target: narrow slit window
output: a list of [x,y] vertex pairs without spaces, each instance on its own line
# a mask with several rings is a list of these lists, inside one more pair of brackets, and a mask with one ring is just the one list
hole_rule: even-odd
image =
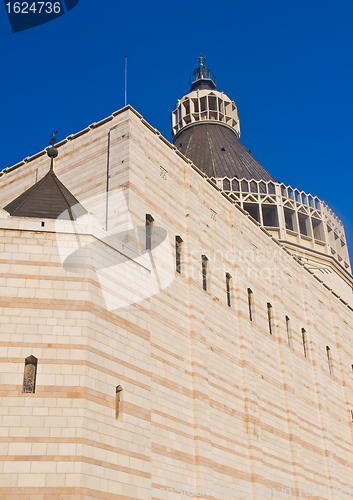
[[353,423],[353,410],[351,410],[351,420]]
[[115,415],[116,421],[119,417],[120,410],[120,406],[121,394],[120,394],[123,390],[123,388],[119,384],[116,388],[116,402]]
[[175,238],[176,257],[176,271],[179,273],[181,273],[181,261],[182,243],[183,241],[181,237],[177,235]]
[[22,393],[35,393],[36,380],[37,364],[38,359],[31,355],[25,359],[25,365],[23,382],[23,386]]
[[226,273],[226,287],[227,299],[227,303],[228,307],[231,307],[231,302],[230,285],[230,281],[232,277],[230,274],[231,273]]
[[290,322],[290,318],[287,316],[285,316],[286,326],[287,337],[288,345],[291,346],[291,335]]
[[252,323],[253,319],[253,292],[249,287],[247,290],[248,298],[248,302],[249,318]]
[[330,374],[333,375],[333,366],[332,359],[331,350],[329,346],[326,346],[326,351],[328,363],[329,371]]
[[207,274],[208,260],[207,256],[203,255],[202,256],[202,274],[203,286],[203,290],[207,291]]
[[154,219],[150,214],[146,214],[146,250],[151,250],[152,248],[152,227],[154,220]]
[[303,327],[302,330],[302,342],[304,354],[305,357],[307,357],[308,351],[307,338],[306,331]]
[[272,305],[269,303],[267,303],[267,312],[268,318],[269,332],[272,336]]

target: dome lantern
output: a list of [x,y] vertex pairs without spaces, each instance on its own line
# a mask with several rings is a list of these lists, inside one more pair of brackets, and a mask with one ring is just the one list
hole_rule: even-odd
[[216,79],[213,73],[203,64],[204,58],[201,53],[199,57],[200,66],[197,68],[195,70],[189,81],[190,87],[190,92],[197,90],[205,89],[214,90],[216,89]]
[[191,86],[189,93],[185,95],[177,101],[176,105],[171,117],[171,130],[173,141],[174,142],[181,131],[188,127],[201,123],[205,123],[209,122],[222,124],[232,129],[238,138],[240,137],[240,129],[237,108],[234,102],[225,94],[216,90],[216,79],[212,72],[203,64],[204,57],[200,56],[199,61],[200,65],[195,70],[189,82]]

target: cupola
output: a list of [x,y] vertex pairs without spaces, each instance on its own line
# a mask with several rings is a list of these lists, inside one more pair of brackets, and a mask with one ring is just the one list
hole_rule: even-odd
[[184,129],[197,123],[215,122],[221,123],[233,129],[239,139],[240,131],[239,120],[236,106],[234,102],[225,94],[216,90],[216,80],[213,74],[204,64],[204,57],[200,56],[199,61],[200,65],[194,72],[190,79],[190,92],[177,101],[175,109],[172,114],[172,131],[173,143],[175,137]]

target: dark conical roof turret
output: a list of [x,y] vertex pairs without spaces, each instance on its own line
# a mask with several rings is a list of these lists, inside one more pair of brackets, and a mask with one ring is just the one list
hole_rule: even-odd
[[70,220],[74,220],[88,212],[84,208],[78,201],[56,176],[53,170],[52,169],[39,181],[3,208],[12,216],[38,218],[58,219],[58,218]]
[[51,160],[50,169],[45,176],[8,204],[4,208],[11,216],[37,218],[60,219],[74,220],[87,213],[87,211],[57,177],[54,172],[54,165],[53,161],[58,155],[58,151],[54,146],[56,139],[54,130],[47,153]]

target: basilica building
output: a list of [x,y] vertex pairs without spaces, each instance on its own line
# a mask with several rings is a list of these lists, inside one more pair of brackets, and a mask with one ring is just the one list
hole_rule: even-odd
[[343,500],[353,495],[353,280],[343,224],[323,200],[297,186],[289,186],[274,178],[241,143],[238,111],[235,102],[216,86],[216,79],[201,57],[192,77],[189,93],[179,98],[171,115],[171,143],[129,105],[57,143],[54,132],[49,148],[0,172],[0,500],[147,500],[202,497],[208,500],[317,497]]

